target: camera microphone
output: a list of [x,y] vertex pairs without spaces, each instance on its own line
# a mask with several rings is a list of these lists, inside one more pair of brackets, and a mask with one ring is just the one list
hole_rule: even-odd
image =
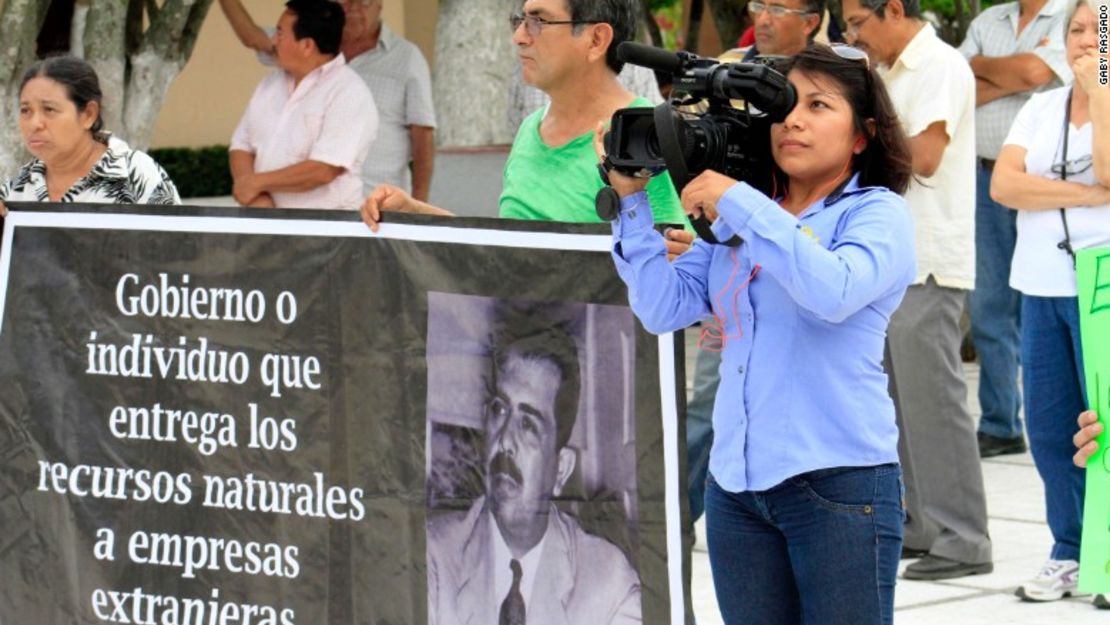
[[[657,106],[654,110],[635,107],[617,110],[604,140],[609,167],[625,175],[647,177],[668,171],[676,190],[680,192],[692,178],[707,170],[714,170],[738,180],[745,180],[768,195],[774,192],[774,164],[771,151],[770,131],[772,124],[782,121],[796,104],[795,89],[778,68],[788,68],[765,59],[750,63],[725,63],[686,52],[674,52],[633,42],[622,42],[617,49],[617,56],[621,61],[672,76],[673,91],[669,102]],[[604,219],[615,218],[619,207],[614,194],[602,192],[595,205]],[[704,217],[691,220],[700,237],[710,243],[718,243]],[[737,246],[741,240],[733,235],[724,245]],[[707,103],[695,110],[692,105]]]
[[678,74],[684,69],[684,60],[678,54],[659,48],[634,42],[626,41],[618,45],[617,52],[618,58],[623,62],[648,68],[657,71],[669,74]]

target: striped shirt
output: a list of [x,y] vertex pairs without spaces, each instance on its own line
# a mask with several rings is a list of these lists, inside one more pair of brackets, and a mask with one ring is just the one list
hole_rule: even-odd
[[1049,0],[1034,19],[1018,35],[1019,2],[1009,2],[988,8],[972,21],[966,37],[958,50],[969,60],[976,56],[1001,57],[1030,52],[1042,59],[1056,75],[1055,79],[1038,89],[1003,97],[978,107],[976,111],[977,153],[980,158],[996,159],[1014,119],[1033,92],[1048,90],[1071,82],[1072,74],[1067,61],[1064,39],[1069,0]]
[[412,158],[410,126],[436,127],[436,120],[432,96],[432,88],[428,64],[417,46],[395,34],[387,25],[383,24],[377,46],[354,57],[347,65],[364,80],[371,92],[378,110],[380,122],[378,135],[371,147],[362,170],[364,189],[367,193],[379,184],[388,183],[411,191],[411,176],[409,164]]

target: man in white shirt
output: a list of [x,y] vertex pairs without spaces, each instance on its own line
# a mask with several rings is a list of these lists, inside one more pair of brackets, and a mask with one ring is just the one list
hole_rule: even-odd
[[366,85],[347,66],[338,48],[345,18],[339,6],[327,0],[289,0],[273,39],[276,57],[282,69],[263,80],[255,92],[230,144],[230,162],[235,200],[244,206],[289,208],[356,209],[359,205],[363,186],[358,175],[367,150],[377,131],[377,113]]
[[918,552],[925,557],[905,569],[906,579],[943,579],[986,573],[993,569],[984,490],[974,422],[969,412],[960,351],[962,336],[960,320],[968,290],[974,286],[975,134],[975,78],[959,52],[939,39],[932,26],[923,20],[919,0],[842,0],[848,41],[866,51],[872,61],[882,65],[889,94],[909,138],[915,179],[904,196],[914,217],[918,275],[889,324],[887,370],[901,434],[899,451],[905,475],[907,514],[903,552]]
[[585,532],[574,517],[562,512],[550,501],[563,492],[576,466],[576,452],[567,446],[577,417],[580,379],[576,341],[559,327],[519,319],[497,336],[485,410],[486,494],[467,510],[430,515],[427,522],[428,594],[429,625],[460,625],[468,623],[632,625],[642,623],[639,577],[622,551],[606,540]]
[[798,54],[816,38],[822,24],[822,15],[826,13],[825,0],[752,0],[746,5],[754,30],[755,42],[751,47],[734,50],[727,53],[730,57],[739,56],[728,60],[739,60],[747,62],[760,55],[779,56],[793,56]]

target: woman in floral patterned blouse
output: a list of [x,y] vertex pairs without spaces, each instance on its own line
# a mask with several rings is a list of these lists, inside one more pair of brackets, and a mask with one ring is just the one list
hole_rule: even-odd
[[[16,176],[0,187],[0,202],[76,202],[130,204],[181,204],[176,188],[164,170],[147,154],[130,148],[127,144],[104,131],[101,116],[102,95],[96,73],[85,61],[69,56],[48,58],[35,64],[23,75],[19,98],[20,109],[19,124],[24,144],[35,158],[21,168]],[[6,208],[0,203],[0,214],[6,214]]]

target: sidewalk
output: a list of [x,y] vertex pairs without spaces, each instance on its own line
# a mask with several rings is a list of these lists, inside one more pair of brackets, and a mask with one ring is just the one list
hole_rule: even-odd
[[[1044,518],[1043,488],[1030,454],[1001,456],[983,461],[983,471],[986,484],[995,569],[992,574],[938,582],[917,582],[898,579],[895,598],[895,625],[985,625],[1014,624],[1041,625],[1089,625],[1110,623],[1110,611],[1098,610],[1091,605],[1089,597],[1073,598],[1057,602],[1036,604],[1022,602],[1012,594],[1016,586],[1036,574],[1048,555],[1052,539]],[[698,625],[722,625],[713,588],[708,555],[705,551],[704,518],[698,524],[698,545],[693,553],[692,598]],[[979,370],[976,364],[965,364],[971,408],[976,420],[979,415],[977,392]],[[902,569],[911,561],[902,561]]]

